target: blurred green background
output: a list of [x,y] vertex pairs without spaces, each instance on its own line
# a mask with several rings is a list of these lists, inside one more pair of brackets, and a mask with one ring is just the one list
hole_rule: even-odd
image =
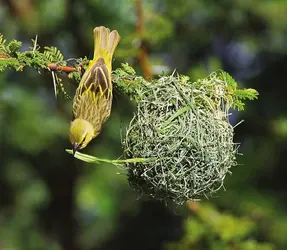
[[[195,79],[207,76],[211,71],[221,68],[230,73],[242,87],[250,87],[259,90],[259,100],[248,103],[243,113],[232,112],[231,123],[235,124],[241,120],[246,121],[235,129],[235,142],[242,142],[240,150],[244,155],[238,157],[239,166],[234,168],[225,183],[226,191],[222,190],[214,198],[180,207],[155,201],[145,201],[130,188],[123,171],[111,165],[90,165],[75,159],[64,151],[70,147],[68,133],[71,116],[71,101],[61,98],[55,99],[51,75],[44,71],[39,74],[33,69],[25,68],[23,72],[5,71],[0,75],[0,249],[6,250],[86,250],[95,249],[110,250],[114,249],[199,250],[203,249],[222,250],[287,249],[287,169],[286,165],[287,145],[287,104],[286,100],[287,44],[287,0],[217,0],[156,0],[88,0],[84,1],[68,0],[1,0],[0,5],[0,31],[8,40],[17,39],[23,42],[22,50],[28,49],[37,33],[40,46],[57,46],[67,58],[92,57],[93,51],[92,31],[94,27],[102,25],[119,31],[122,38],[115,55],[114,68],[126,61],[135,68],[139,74],[147,76],[160,74],[164,71],[171,73],[174,69]],[[134,105],[119,93],[115,93],[112,114],[100,136],[92,142],[84,152],[99,157],[115,159],[121,155],[121,137],[132,115]],[[65,80],[65,86],[72,96],[77,84]]]

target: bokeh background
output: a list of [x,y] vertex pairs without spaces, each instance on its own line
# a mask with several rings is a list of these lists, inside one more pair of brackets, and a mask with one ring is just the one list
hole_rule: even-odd
[[[0,32],[9,40],[16,39],[23,42],[22,51],[32,46],[31,40],[38,34],[38,43],[42,46],[57,46],[67,58],[91,57],[93,53],[92,31],[94,27],[102,25],[119,31],[122,38],[115,55],[114,68],[119,67],[122,62],[127,62],[135,68],[139,74],[149,77],[176,69],[179,73],[188,75],[192,80],[207,76],[212,71],[221,68],[230,73],[238,82],[241,87],[250,87],[259,90],[259,100],[247,103],[245,111],[240,113],[233,111],[231,122],[235,124],[244,119],[243,123],[235,129],[235,141],[242,143],[240,149],[244,156],[238,156],[239,166],[232,169],[232,174],[226,178],[225,187],[214,198],[181,206],[154,201],[146,201],[130,188],[123,171],[109,164],[94,165],[83,163],[65,152],[65,148],[70,148],[68,136],[69,123],[71,118],[71,101],[61,97],[55,99],[51,74],[44,71],[40,73],[26,67],[23,72],[5,71],[0,74],[0,250],[88,250],[136,249],[189,250],[198,249],[227,250],[287,249],[287,158],[287,103],[286,99],[287,45],[287,0],[217,0],[176,0],[88,0],[84,1],[68,0],[1,0],[0,5]],[[134,105],[122,95],[115,93],[112,115],[100,136],[92,142],[85,152],[99,157],[114,159],[121,155],[121,137],[132,115]],[[66,80],[65,85],[69,94],[73,95],[76,84]]]

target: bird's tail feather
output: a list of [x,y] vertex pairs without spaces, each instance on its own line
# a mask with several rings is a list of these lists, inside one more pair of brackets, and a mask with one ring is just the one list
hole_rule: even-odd
[[94,32],[94,56],[93,60],[89,63],[89,68],[101,58],[103,58],[107,67],[111,72],[111,67],[112,59],[114,52],[119,42],[120,38],[120,37],[117,31],[113,30],[112,32],[107,28],[103,26],[99,26],[101,27],[96,27],[93,32]]

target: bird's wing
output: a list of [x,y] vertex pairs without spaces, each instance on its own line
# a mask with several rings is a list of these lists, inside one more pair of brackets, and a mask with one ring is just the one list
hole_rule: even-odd
[[101,57],[90,69],[85,72],[78,87],[74,98],[73,107],[73,113],[75,118],[79,117],[79,109],[82,102],[82,97],[87,94],[92,96],[94,104],[97,105],[100,99],[112,99],[112,88],[111,77],[108,69],[103,59]]

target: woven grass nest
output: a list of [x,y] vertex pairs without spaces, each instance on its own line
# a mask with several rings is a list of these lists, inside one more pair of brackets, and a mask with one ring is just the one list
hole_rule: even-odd
[[128,128],[123,145],[126,159],[133,158],[146,158],[148,161],[126,163],[128,179],[131,187],[147,197],[163,200],[171,199],[179,205],[189,200],[197,200],[203,197],[210,197],[223,186],[224,180],[232,167],[236,165],[236,157],[238,146],[233,140],[234,130],[228,119],[228,111],[230,107],[227,93],[228,83],[219,77],[217,73],[213,73],[208,77],[194,83],[189,82],[188,77],[174,76],[161,77],[158,81],[150,83],[146,82],[136,91],[138,97],[137,110]]

